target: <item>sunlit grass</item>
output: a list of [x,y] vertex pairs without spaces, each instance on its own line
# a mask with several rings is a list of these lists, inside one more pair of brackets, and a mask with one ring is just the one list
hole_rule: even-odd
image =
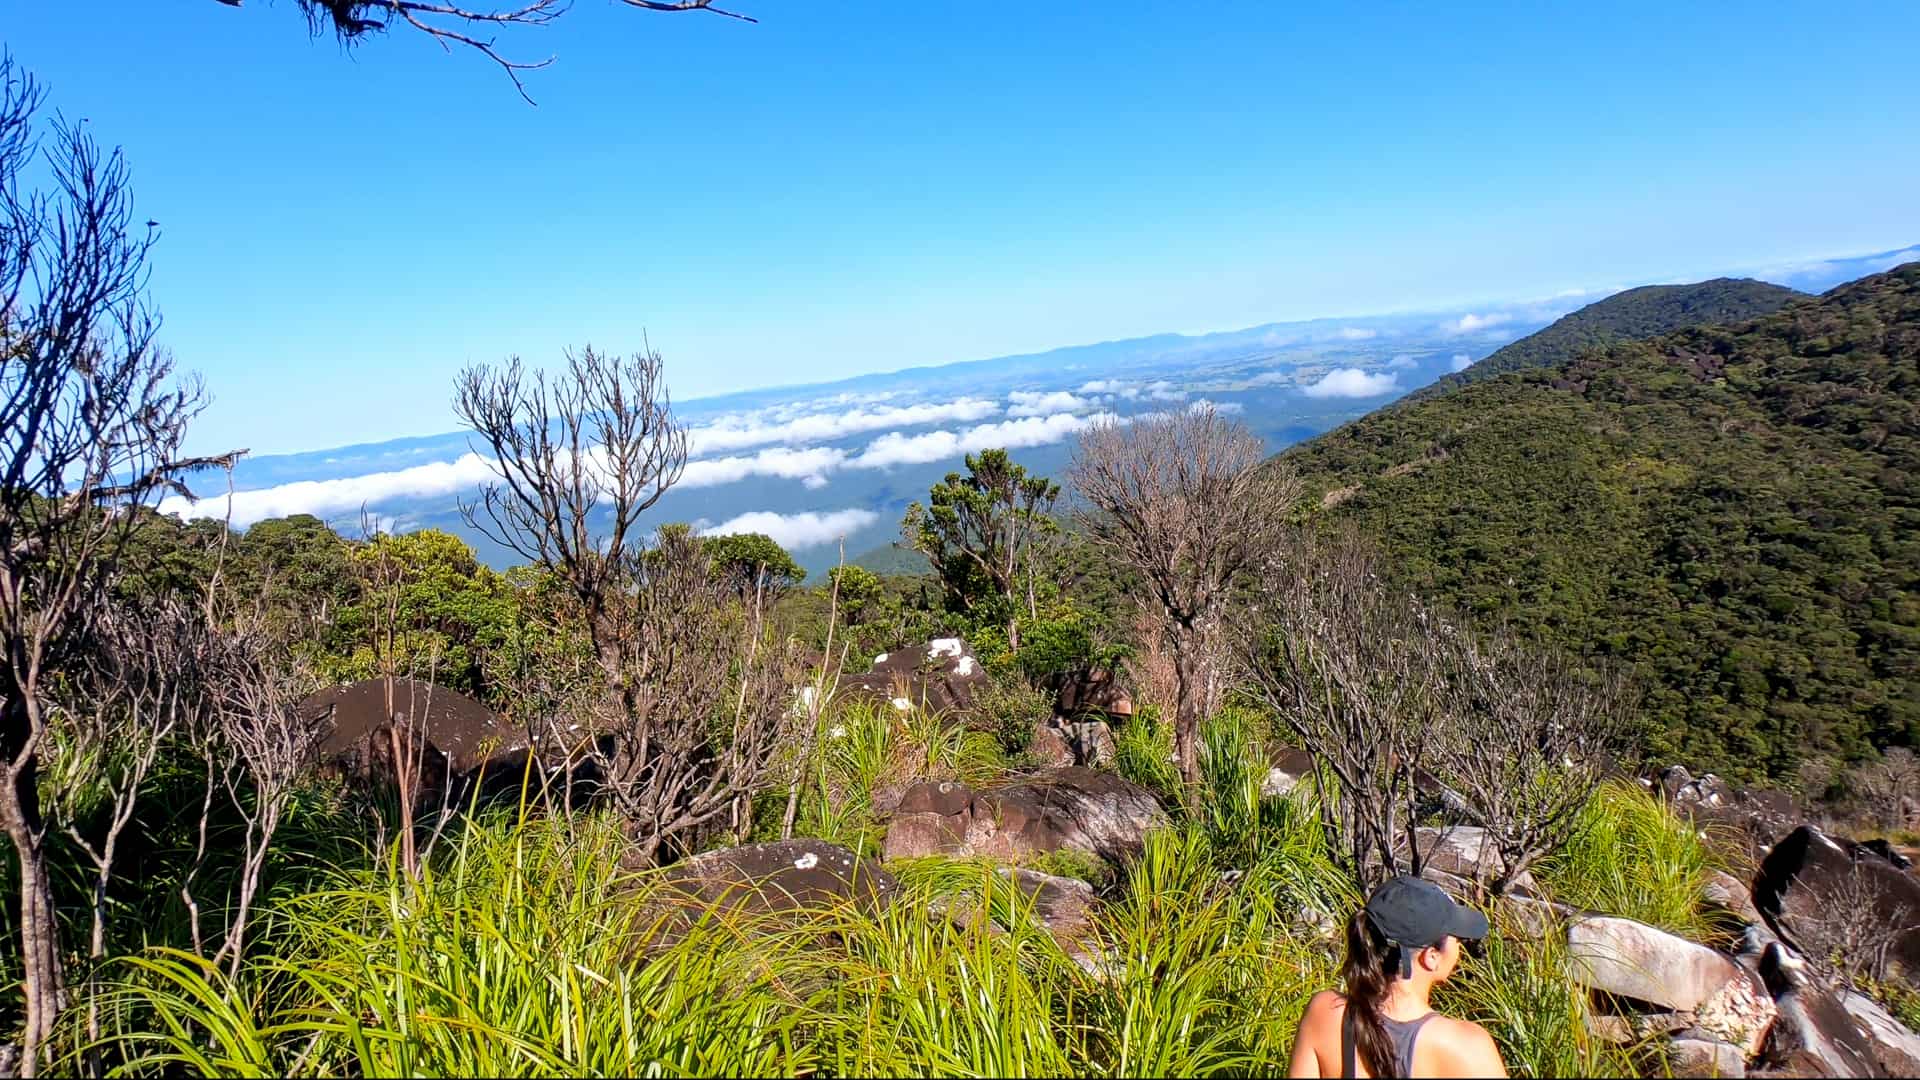
[[[336,871],[326,887],[278,902],[260,950],[232,981],[188,954],[155,950],[117,961],[103,997],[107,1035],[97,1050],[124,1075],[614,1075],[1082,1076],[1271,1075],[1284,1071],[1297,1018],[1313,992],[1338,985],[1341,923],[1360,897],[1333,865],[1308,794],[1270,801],[1259,798],[1260,758],[1247,725],[1227,716],[1206,729],[1206,810],[1150,836],[1142,854],[1113,878],[1084,935],[1057,942],[1011,879],[986,861],[935,858],[894,864],[902,888],[882,909],[849,904],[756,918],[733,908],[694,915],[666,901],[660,874],[612,872],[626,844],[615,821],[594,815],[485,820],[454,831],[416,884],[391,865]],[[1496,936],[1438,1002],[1491,1028],[1517,1074],[1631,1074],[1632,1062],[1588,1033],[1583,1000],[1554,944]],[[940,744],[884,710],[851,710],[843,747],[823,736],[812,779],[835,805],[887,781],[903,753],[918,769],[929,751],[951,765],[966,739]],[[68,1033],[66,1062],[78,1065],[79,1041]],[[1562,887],[1587,881],[1561,871]],[[1602,842],[1595,824],[1582,843]]]
[[1716,929],[1701,905],[1710,861],[1705,843],[1691,826],[1668,811],[1655,797],[1628,782],[1605,784],[1581,812],[1569,844],[1536,867],[1535,877],[1555,900],[1573,906],[1632,919],[1696,940],[1708,940]]

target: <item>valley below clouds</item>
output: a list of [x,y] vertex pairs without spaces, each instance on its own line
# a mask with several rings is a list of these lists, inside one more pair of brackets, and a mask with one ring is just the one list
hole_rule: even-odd
[[[1060,475],[1078,434],[1094,424],[1209,403],[1255,429],[1275,450],[1338,425],[1428,383],[1579,304],[1565,299],[1496,310],[1287,323],[1201,336],[1168,335],[868,376],[827,384],[752,391],[675,403],[675,415],[688,428],[689,460],[681,480],[651,512],[651,524],[685,520],[707,534],[761,532],[783,544],[811,573],[894,541],[905,506],[972,453],[1000,446],[1038,472]],[[459,433],[241,461],[228,494],[224,477],[199,479],[196,498],[170,497],[161,510],[184,517],[226,518],[239,529],[270,518],[311,514],[350,532],[362,521],[378,529],[441,528],[462,536],[497,566],[517,561],[464,521],[460,508],[496,477],[484,449]]]

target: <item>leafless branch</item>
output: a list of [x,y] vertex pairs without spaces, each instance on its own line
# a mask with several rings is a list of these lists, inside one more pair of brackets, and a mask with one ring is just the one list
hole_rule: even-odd
[[1245,428],[1205,406],[1166,415],[1097,424],[1082,434],[1069,476],[1084,506],[1079,515],[1090,538],[1140,575],[1150,590],[1145,605],[1155,615],[1173,662],[1176,680],[1175,739],[1182,774],[1189,786],[1198,782],[1198,737],[1201,718],[1217,704],[1223,611],[1233,590],[1284,545],[1288,534],[1287,512],[1301,490],[1297,477],[1284,466],[1268,461],[1263,441]]

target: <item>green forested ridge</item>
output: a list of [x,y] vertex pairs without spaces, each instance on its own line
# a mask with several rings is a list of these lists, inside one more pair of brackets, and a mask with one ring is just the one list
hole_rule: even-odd
[[1652,754],[1743,776],[1786,776],[1811,755],[1860,758],[1873,747],[1920,744],[1920,293],[1920,264],[1909,264],[1753,321],[1583,349],[1552,366],[1512,371],[1378,413],[1286,452],[1307,477],[1321,522],[1355,522],[1399,556],[1409,583],[1442,599],[1591,654],[1616,657],[1636,667],[1647,682]]
[[1540,331],[1505,346],[1458,373],[1448,374],[1409,396],[1409,400],[1424,400],[1460,386],[1509,372],[1557,364],[1586,348],[1623,340],[1637,340],[1693,326],[1734,323],[1772,313],[1807,295],[1786,287],[1750,279],[1718,278],[1693,284],[1648,286],[1621,291],[1569,314]]

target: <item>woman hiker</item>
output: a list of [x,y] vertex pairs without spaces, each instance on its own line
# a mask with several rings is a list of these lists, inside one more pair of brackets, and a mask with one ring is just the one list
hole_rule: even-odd
[[1346,994],[1325,991],[1312,998],[1300,1023],[1289,1069],[1291,1077],[1506,1077],[1506,1067],[1490,1035],[1476,1023],[1438,1015],[1428,1004],[1433,987],[1449,978],[1458,964],[1462,939],[1481,939],[1489,929],[1484,915],[1454,903],[1438,886],[1414,876],[1399,876],[1379,886],[1349,923],[1347,953],[1343,969]]

